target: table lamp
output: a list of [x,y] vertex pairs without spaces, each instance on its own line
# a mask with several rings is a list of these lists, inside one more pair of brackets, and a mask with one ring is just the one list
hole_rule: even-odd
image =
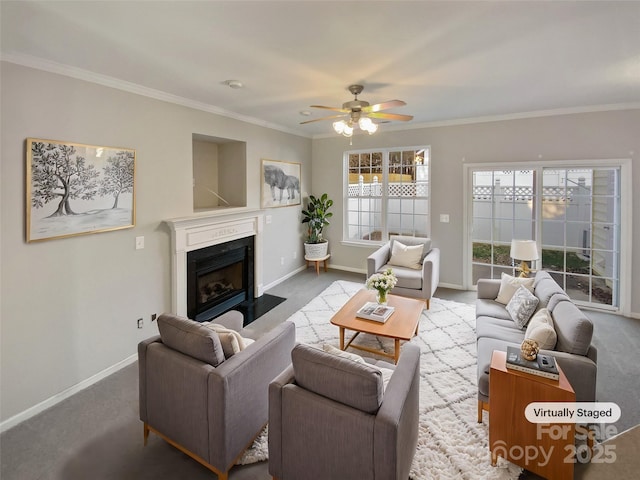
[[510,256],[515,260],[520,260],[522,264],[517,268],[521,271],[520,276],[525,278],[529,276],[530,269],[527,262],[537,260],[539,259],[537,245],[534,240],[517,240],[513,239],[511,245]]

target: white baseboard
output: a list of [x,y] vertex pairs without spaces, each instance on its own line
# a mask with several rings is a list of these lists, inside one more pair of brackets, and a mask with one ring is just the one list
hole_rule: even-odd
[[121,369],[137,361],[138,355],[136,353],[98,373],[39,403],[15,415],[0,423],[0,433],[5,431],[59,403],[64,400],[94,384]]
[[270,283],[263,287],[263,292],[268,290],[273,287],[283,282],[289,278],[300,272],[304,271],[307,267],[306,265],[303,265],[284,276]]

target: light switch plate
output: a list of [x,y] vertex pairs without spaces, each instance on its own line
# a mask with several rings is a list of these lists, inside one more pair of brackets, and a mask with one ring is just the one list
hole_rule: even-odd
[[136,237],[136,244],[135,242],[136,249],[143,249],[144,247],[144,236],[140,236]]
[[449,223],[450,219],[449,214],[440,214],[440,222],[443,223]]

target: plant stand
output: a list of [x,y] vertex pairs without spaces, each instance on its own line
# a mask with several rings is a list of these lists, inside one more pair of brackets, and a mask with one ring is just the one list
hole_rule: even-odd
[[311,262],[315,262],[315,266],[316,274],[319,275],[320,263],[324,261],[324,271],[327,272],[327,262],[331,255],[327,254],[326,256],[319,258],[308,258],[306,255],[305,258],[307,269],[310,263]]

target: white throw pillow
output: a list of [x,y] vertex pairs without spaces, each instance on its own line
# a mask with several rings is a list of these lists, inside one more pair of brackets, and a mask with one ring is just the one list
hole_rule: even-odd
[[547,308],[543,308],[536,312],[529,322],[525,335],[525,339],[531,339],[536,341],[540,349],[552,350],[554,349],[557,341],[557,334],[554,327],[553,320],[550,313]]
[[387,262],[392,265],[417,269],[421,269],[422,265],[420,262],[422,258],[423,245],[407,246],[396,240],[394,240],[390,260]]
[[498,295],[495,300],[496,301],[505,305],[508,304],[511,299],[520,286],[524,286],[531,292],[533,292],[535,278],[526,278],[514,277],[504,273],[501,273],[501,283]]
[[[329,344],[323,344],[323,351],[336,355],[341,357],[350,359],[359,363],[367,363],[361,356],[348,352],[339,349]],[[386,368],[371,364],[367,364],[370,366],[377,369],[381,372],[382,376],[383,384],[383,391],[385,390],[390,379],[394,371],[393,369]]]
[[224,352],[225,359],[228,359],[235,354],[245,349],[250,344],[254,343],[253,339],[243,337],[236,331],[215,323],[203,323],[203,325],[217,333]]
[[341,357],[350,359],[359,363],[366,363],[364,359],[360,356],[356,354],[344,351],[340,349],[328,344],[323,344],[323,351],[336,355]]
[[540,300],[534,295],[524,286],[520,286],[507,305],[506,309],[512,318],[514,322],[519,328],[524,329],[532,316]]

